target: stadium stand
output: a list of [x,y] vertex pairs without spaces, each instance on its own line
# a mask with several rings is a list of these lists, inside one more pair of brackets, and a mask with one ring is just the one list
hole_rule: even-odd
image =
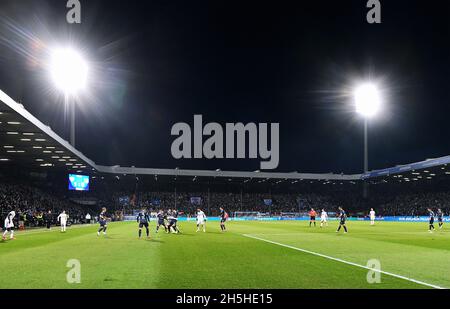
[[[450,161],[450,156],[374,171],[361,175],[264,172],[186,170],[174,169],[142,168],[98,165],[76,149],[0,90],[0,210],[2,214],[14,208],[22,217],[27,216],[27,225],[39,225],[42,212],[50,209],[55,216],[63,209],[68,211],[74,223],[81,222],[86,212],[97,213],[102,206],[119,213],[113,219],[120,219],[120,213],[143,207],[154,209],[176,208],[190,216],[199,205],[210,215],[216,215],[219,206],[226,208],[228,212],[261,212],[277,215],[284,213],[304,213],[311,208],[319,209],[324,208],[332,212],[339,206],[344,207],[351,216],[364,216],[371,207],[376,208],[379,215],[403,215],[412,216],[426,214],[426,209],[440,207],[448,214],[450,210],[449,202],[450,172],[447,166]],[[89,175],[92,189],[88,192],[67,191],[67,177],[69,173]],[[369,198],[364,199],[361,194],[364,183],[369,186]]]

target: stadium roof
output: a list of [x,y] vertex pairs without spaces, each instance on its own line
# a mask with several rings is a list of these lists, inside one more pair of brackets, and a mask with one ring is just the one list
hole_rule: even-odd
[[16,102],[0,89],[0,164],[12,163],[35,168],[56,169],[74,173],[99,173],[121,175],[146,175],[204,177],[227,178],[263,179],[349,181],[361,180],[390,176],[405,173],[413,173],[418,170],[424,170],[438,167],[445,173],[450,174],[446,169],[446,165],[450,163],[450,156],[425,161],[381,170],[372,171],[365,174],[356,174],[350,175],[327,173],[329,174],[264,172],[260,171],[249,172],[239,171],[199,170],[145,168],[98,165],[72,146],[65,140],[56,134],[50,127],[45,125],[25,109],[23,105]]
[[448,177],[450,174],[450,156],[445,156],[440,158],[428,159],[423,161],[384,169],[372,171],[364,174],[361,177],[362,180],[369,180],[374,183],[393,181],[400,182],[412,182],[422,180],[432,180],[441,177]]
[[26,110],[23,105],[17,103],[2,91],[0,90],[0,163],[10,162],[20,165],[36,167],[64,169],[76,172],[86,172],[95,168],[95,163],[89,159],[52,131],[50,127],[45,125]]
[[1,136],[0,159],[3,163],[13,162],[19,165],[35,167],[64,169],[68,172],[75,172],[82,173],[93,172],[109,174],[178,176],[207,177],[242,178],[279,179],[293,180],[297,179],[314,180],[359,180],[361,175],[325,174],[283,173],[267,172],[256,172],[191,170],[171,169],[144,168],[98,165],[73,147],[65,140],[56,134],[50,127],[45,125],[25,109],[23,105],[16,102],[0,89],[0,132]]
[[372,171],[364,174],[360,177],[363,179],[373,178],[399,174],[430,169],[438,167],[441,167],[441,169],[446,170],[446,166],[450,163],[450,156],[440,157],[442,158],[428,159],[424,161],[403,165],[400,165],[395,167]]

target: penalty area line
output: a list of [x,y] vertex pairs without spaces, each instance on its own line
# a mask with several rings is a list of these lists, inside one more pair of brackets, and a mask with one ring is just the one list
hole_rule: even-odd
[[418,280],[381,270],[374,269],[366,266],[329,256],[319,253],[300,248],[269,240],[248,234],[242,234],[242,236],[249,238],[280,246],[294,250],[313,255],[321,257],[327,259],[350,265],[372,271],[381,273],[389,276],[408,281],[421,285],[429,287],[436,289],[446,289],[446,288],[431,284]]

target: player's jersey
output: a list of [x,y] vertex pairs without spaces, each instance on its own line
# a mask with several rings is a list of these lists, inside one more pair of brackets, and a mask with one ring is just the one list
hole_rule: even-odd
[[62,223],[66,223],[68,218],[68,215],[64,213],[61,213],[57,218],[57,220],[61,222]]
[[106,212],[101,212],[98,217],[99,222],[101,225],[105,225],[106,223],[107,216],[106,218]]
[[166,217],[167,215],[167,220],[169,220],[169,221],[173,219],[173,215],[171,210],[167,211]]
[[15,216],[15,212],[13,211],[11,211],[7,216],[4,222],[5,229],[6,228],[13,228],[14,226],[13,220]]
[[435,216],[435,215],[433,211],[429,211],[429,214],[430,220],[433,220]]
[[437,215],[438,219],[442,219],[443,217],[443,212],[441,211],[437,211]]
[[327,212],[326,211],[322,211],[321,214],[321,219],[327,219],[328,217]]
[[316,217],[317,213],[314,211],[310,211],[309,214],[310,217]]
[[164,222],[165,216],[163,212],[159,212],[157,215],[158,222]]
[[225,210],[221,210],[220,212],[220,216],[223,220],[224,219],[228,218],[228,215],[226,211]]
[[178,220],[178,218],[179,212],[177,210],[173,210],[172,213],[172,219],[176,221]]
[[150,221],[150,217],[149,217],[148,213],[144,212],[140,212],[137,216],[136,220],[138,221],[136,222],[143,223],[148,223]]
[[375,211],[371,210],[373,211],[369,211],[371,212],[369,213],[371,218],[375,218]]
[[341,222],[345,222],[347,217],[346,212],[343,210],[341,210],[339,214],[339,217]]
[[204,221],[206,218],[206,216],[204,212],[203,211],[199,211],[198,213],[197,211],[197,220],[200,221]]
[[52,217],[52,214],[50,213],[45,213],[44,216],[44,220],[47,221],[51,221]]

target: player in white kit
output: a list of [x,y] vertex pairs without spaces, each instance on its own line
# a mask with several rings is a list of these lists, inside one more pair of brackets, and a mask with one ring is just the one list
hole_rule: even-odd
[[372,207],[369,213],[370,219],[370,224],[373,225],[375,224],[375,212],[373,208]]
[[67,226],[68,215],[64,212],[66,211],[62,211],[62,213],[57,217],[57,221],[59,221],[61,226],[61,232],[66,232],[66,224]]
[[206,232],[206,216],[204,212],[200,209],[197,209],[197,231],[195,232],[199,232],[200,228],[200,224],[202,226],[203,230],[203,232]]
[[322,208],[321,214],[320,229],[321,227],[322,229],[323,225],[328,226],[328,221],[327,223],[328,216],[327,212],[323,209]]
[[10,238],[11,240],[14,239],[14,225],[13,220],[15,216],[15,211],[10,211],[12,212],[9,212],[4,222],[4,232],[2,238],[4,240],[6,240],[6,235],[9,231],[10,233]]

